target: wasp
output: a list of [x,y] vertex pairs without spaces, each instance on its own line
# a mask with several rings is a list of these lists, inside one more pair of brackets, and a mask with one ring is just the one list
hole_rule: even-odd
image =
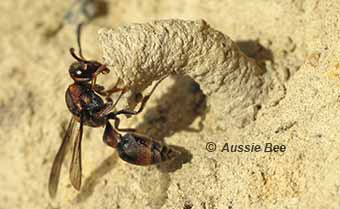
[[[70,48],[70,54],[76,61],[69,66],[69,76],[73,79],[73,83],[67,88],[65,95],[65,99],[68,110],[71,112],[72,116],[69,122],[62,142],[53,162],[50,174],[48,187],[49,193],[52,198],[56,196],[61,171],[61,167],[69,145],[73,142],[72,156],[69,174],[70,181],[73,187],[77,190],[81,189],[82,173],[81,146],[82,142],[84,126],[93,127],[105,127],[103,136],[103,140],[105,144],[115,149],[121,159],[129,163],[137,165],[149,165],[161,163],[161,162],[174,159],[179,153],[177,150],[160,141],[156,141],[144,135],[136,133],[136,130],[131,128],[120,128],[120,115],[131,116],[139,114],[144,108],[151,95],[159,84],[165,77],[159,80],[153,87],[149,94],[143,97],[141,101],[138,110],[122,109],[115,112],[115,108],[122,95],[129,89],[125,88],[118,88],[119,81],[112,87],[106,90],[95,82],[99,74],[106,74],[110,71],[106,65],[93,60],[86,60],[83,56],[81,52],[80,42],[78,37],[79,56],[76,55],[74,48]],[[115,103],[111,98],[111,94],[121,92]],[[120,132],[126,132],[123,136]],[[114,121],[112,126],[110,121]]]

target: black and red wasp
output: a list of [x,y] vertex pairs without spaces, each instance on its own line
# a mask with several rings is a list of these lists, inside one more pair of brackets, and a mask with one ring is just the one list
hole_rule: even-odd
[[[122,96],[128,89],[126,88],[118,88],[119,80],[113,87],[106,90],[101,86],[96,83],[96,79],[99,74],[105,74],[109,72],[107,66],[96,61],[92,60],[86,60],[82,55],[80,43],[80,33],[78,29],[78,38],[79,56],[75,55],[75,50],[71,47],[70,53],[76,61],[69,67],[69,73],[74,82],[68,88],[65,95],[66,104],[72,115],[60,147],[55,157],[50,174],[48,188],[51,197],[55,197],[57,191],[62,164],[67,151],[67,147],[74,140],[71,163],[69,173],[70,180],[72,185],[75,189],[80,190],[82,177],[81,146],[84,126],[97,127],[106,127],[103,136],[103,141],[109,146],[116,149],[121,159],[132,164],[139,165],[150,165],[173,159],[180,153],[177,150],[159,141],[155,141],[148,137],[137,133],[131,128],[119,128],[120,120],[119,115],[131,116],[140,113],[158,85],[164,78],[160,79],[154,86],[149,94],[143,97],[139,108],[137,111],[126,109],[115,111],[113,110]],[[111,98],[111,94],[121,92],[118,98],[114,103]],[[114,121],[114,126],[111,125],[110,120]],[[119,132],[128,132],[124,135],[120,134]]]

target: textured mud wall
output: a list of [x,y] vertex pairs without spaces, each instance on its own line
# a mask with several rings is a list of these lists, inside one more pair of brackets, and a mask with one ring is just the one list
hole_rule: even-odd
[[151,22],[146,24],[135,24],[113,30],[101,30],[100,39],[104,48],[104,55],[105,61],[130,89],[129,103],[133,108],[135,95],[145,90],[152,82],[168,75],[188,75],[197,82],[205,95],[209,97],[208,102],[209,109],[215,113],[216,127],[225,128],[226,120],[230,121],[237,125],[241,126],[254,119],[258,109],[265,97],[263,79],[260,74],[261,70],[254,60],[246,57],[232,41],[225,35],[213,29],[204,20],[190,21],[171,19]]
[[[100,141],[104,129],[85,129],[83,148],[83,186],[80,192],[73,190],[68,179],[69,157],[64,164],[57,199],[51,200],[48,195],[47,184],[49,170],[70,116],[64,103],[64,91],[71,82],[66,70],[73,60],[68,53],[69,47],[76,45],[74,28],[63,21],[63,16],[69,7],[69,2],[17,0],[0,2],[0,10],[5,18],[1,18],[0,55],[1,70],[0,75],[0,208],[126,208],[175,209],[257,208],[340,208],[340,137],[338,124],[340,119],[339,62],[340,55],[339,34],[340,3],[336,0],[272,1],[257,0],[251,1],[200,1],[196,0],[178,1],[157,0],[143,1],[107,1],[107,11],[84,29],[83,44],[85,56],[100,60],[110,54],[107,48],[103,48],[97,32],[102,28],[116,29],[136,23],[145,23],[157,19],[167,19],[206,20],[210,28],[227,35],[248,56],[255,59],[261,70],[260,74],[267,89],[262,93],[267,95],[266,100],[253,118],[242,128],[232,125],[234,115],[226,114],[226,125],[216,125],[216,112],[210,108],[215,104],[223,103],[224,97],[212,105],[207,89],[211,88],[208,81],[200,87],[206,95],[202,94],[198,85],[191,78],[179,76],[166,79],[161,84],[142,115],[123,120],[122,126],[136,127],[141,132],[178,147],[184,155],[172,163],[150,167],[136,167],[119,160],[115,152]],[[283,153],[248,153],[208,152],[205,145],[209,142],[215,142],[219,151],[226,142],[230,144],[263,144],[268,142],[285,145],[288,149]],[[100,77],[99,82],[109,85],[115,82],[115,76],[120,72],[118,67],[116,73]],[[118,63],[108,63],[114,68]]]

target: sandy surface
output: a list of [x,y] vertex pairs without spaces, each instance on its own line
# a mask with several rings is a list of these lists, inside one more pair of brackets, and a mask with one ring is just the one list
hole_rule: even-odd
[[[257,0],[240,2],[235,0],[219,1],[215,0],[207,1],[190,0],[186,1],[135,1],[108,1],[108,13],[96,19],[84,28],[83,46],[86,57],[102,60],[103,50],[98,40],[98,29],[103,28],[113,28],[135,22],[148,22],[155,19],[179,18],[192,20],[205,19],[211,27],[228,35],[249,56],[255,59],[264,71],[263,77],[275,78],[268,96],[269,100],[261,108],[253,121],[243,128],[236,127],[227,119],[222,130],[216,125],[216,114],[210,110],[209,97],[205,97],[194,82],[187,77],[175,77],[164,80],[141,116],[123,120],[123,126],[137,127],[139,131],[178,147],[184,154],[176,161],[159,166],[139,167],[128,164],[119,159],[114,150],[104,145],[101,140],[103,129],[86,128],[83,145],[83,186],[79,193],[71,187],[68,177],[69,157],[65,160],[57,198],[53,200],[49,198],[47,190],[48,177],[52,161],[58,148],[70,115],[65,105],[64,94],[67,87],[71,82],[67,70],[73,60],[68,52],[69,47],[76,46],[74,27],[69,25],[60,26],[69,3],[61,0],[57,5],[52,0],[38,1],[18,0],[0,2],[0,10],[3,17],[1,21],[0,52],[1,69],[0,74],[0,157],[0,209],[33,208],[137,208],[164,209],[283,208],[340,208],[340,134],[338,126],[340,120],[339,61],[340,56],[339,35],[340,2],[336,0],[321,1],[317,0],[273,1]],[[234,144],[260,144],[271,143],[286,145],[285,153],[233,153],[220,151],[225,143]],[[113,73],[98,81],[109,85],[116,80]],[[209,142],[216,142],[218,151],[208,152],[205,145]]]

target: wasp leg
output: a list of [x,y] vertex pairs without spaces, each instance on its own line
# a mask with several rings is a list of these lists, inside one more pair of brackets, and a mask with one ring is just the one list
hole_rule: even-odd
[[[110,97],[106,97],[107,104],[106,102],[103,107],[97,114],[97,118],[101,118],[105,116],[108,116],[109,120],[110,118],[112,114],[113,113],[110,113],[114,107],[115,107],[122,96],[125,92],[126,91],[122,91],[115,103],[113,103],[113,101]],[[116,118],[113,114],[113,117],[110,119],[116,119]],[[119,121],[118,117],[117,120]],[[118,123],[119,125],[119,122]]]
[[118,86],[121,81],[121,79],[118,79],[115,85],[113,85],[113,86],[106,90],[105,89],[104,87],[96,84],[92,84],[92,87],[94,91],[102,96],[107,98],[111,96],[113,93],[120,92],[125,93],[127,92],[127,88],[126,87],[120,88],[118,88]]
[[120,119],[116,117],[115,120],[115,127],[118,131],[125,132],[135,132],[136,130],[137,129],[131,128],[119,128],[120,120]]
[[179,155],[178,151],[161,142],[155,141],[145,136],[134,133],[128,133],[123,136],[117,144],[116,148],[119,154],[120,158],[129,163],[137,165],[149,165],[156,164],[173,159]]
[[123,132],[134,132],[137,130],[133,128],[119,128],[120,123],[120,119],[117,117],[116,117],[115,113],[111,113],[107,115],[108,119],[110,119],[114,120],[114,125],[116,130]]
[[128,115],[136,115],[143,111],[144,108],[147,102],[157,87],[166,77],[161,78],[158,82],[157,80],[157,82],[154,86],[151,91],[148,95],[144,96],[141,102],[140,108],[137,111],[126,109],[121,110],[115,113],[115,115],[121,115],[119,114]]
[[102,96],[108,98],[106,97],[110,97],[113,93],[120,92],[124,92],[124,94],[127,90],[127,88],[123,87],[124,88],[112,87],[108,89],[106,90],[105,91],[104,87],[96,84],[93,88],[95,92]]
[[110,71],[105,64],[102,64],[97,70],[93,76],[93,78],[91,82],[92,89],[95,89],[97,76],[101,73],[106,74],[110,72]]

